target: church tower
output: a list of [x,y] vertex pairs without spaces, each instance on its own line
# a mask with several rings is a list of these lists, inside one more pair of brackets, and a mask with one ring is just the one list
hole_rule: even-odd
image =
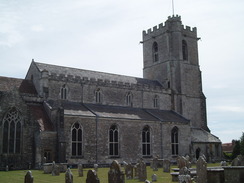
[[171,89],[172,99],[172,109],[187,118],[191,120],[191,127],[200,128],[210,131],[207,126],[205,97],[202,91],[201,70],[200,72],[198,57],[198,48],[197,41],[199,40],[197,36],[197,29],[195,28],[191,29],[189,26],[183,27],[180,16],[176,15],[168,18],[164,25],[160,24],[147,31],[143,31],[143,61],[144,65],[143,72],[143,77],[147,79],[157,80],[166,88]]

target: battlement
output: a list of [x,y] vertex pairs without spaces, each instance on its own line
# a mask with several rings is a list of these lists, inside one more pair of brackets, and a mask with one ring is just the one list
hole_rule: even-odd
[[56,73],[53,73],[49,74],[49,79],[51,80],[67,82],[71,83],[88,84],[100,86],[109,87],[125,88],[130,89],[144,90],[148,91],[152,91],[161,92],[165,90],[166,91],[164,87],[159,85],[152,84],[136,83],[125,82],[112,80],[107,79],[93,78],[84,77],[69,75],[59,74],[58,76]]
[[[196,27],[192,28],[190,26],[186,26],[182,25],[181,20],[181,16],[177,15],[175,16],[169,16],[167,21],[158,25],[153,27],[154,28],[149,28],[146,32],[144,29],[143,33],[143,37],[152,36],[156,36],[165,32],[172,31],[176,30],[176,27],[177,27],[183,31],[195,34],[197,30]],[[173,23],[175,26],[172,26]]]

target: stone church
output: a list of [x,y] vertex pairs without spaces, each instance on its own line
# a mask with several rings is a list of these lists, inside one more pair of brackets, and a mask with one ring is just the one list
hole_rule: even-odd
[[143,78],[132,77],[41,63],[32,60],[25,79],[20,79],[5,77],[0,77],[0,168],[7,166],[13,169],[21,169],[26,168],[30,165],[34,168],[43,163],[45,158],[47,162],[56,162],[72,164],[90,164],[94,163],[103,164],[111,163],[115,159],[121,162],[124,161],[134,163],[141,157],[149,163],[153,157],[157,156],[162,159],[169,159],[174,162],[178,155],[189,155],[192,159],[196,159],[203,153],[209,161],[221,159],[222,152],[221,147],[221,141],[215,136],[211,134],[207,125],[205,97],[202,90],[201,72],[199,66],[197,29],[183,26],[180,15],[168,17],[165,23],[143,32],[143,38],[141,42],[143,46]]

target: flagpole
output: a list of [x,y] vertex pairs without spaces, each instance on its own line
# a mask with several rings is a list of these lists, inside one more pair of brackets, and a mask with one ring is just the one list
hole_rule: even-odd
[[172,7],[173,17],[174,15],[174,0],[172,0]]

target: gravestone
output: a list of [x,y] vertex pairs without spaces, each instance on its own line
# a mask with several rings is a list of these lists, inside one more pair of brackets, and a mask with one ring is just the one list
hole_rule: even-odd
[[47,163],[46,162],[46,157],[44,157],[43,160],[43,164]]
[[152,183],[148,180],[145,180],[145,183]]
[[141,159],[138,164],[137,167],[139,181],[144,181],[148,178],[147,177],[146,165],[142,159]]
[[5,171],[9,171],[9,169],[8,165],[6,165],[5,170]]
[[125,182],[124,178],[124,174],[121,169],[120,164],[115,160],[114,160],[111,165],[110,168],[109,172],[108,173],[108,183],[123,183]]
[[55,163],[53,160],[52,167],[52,176],[59,176],[60,174],[59,166],[55,164]]
[[157,180],[157,176],[158,175],[154,174],[152,176],[152,182],[156,182]]
[[133,179],[133,165],[130,163],[125,166],[125,170],[126,178],[129,179]]
[[158,159],[156,156],[154,159],[153,157],[152,163],[152,167],[153,171],[158,171]]
[[178,178],[179,182],[180,183],[192,183],[190,172],[190,170],[186,167],[182,167],[179,172]]
[[98,169],[98,164],[94,164],[94,169],[97,173]]
[[78,164],[78,173],[79,177],[83,177],[83,165],[82,164]]
[[170,172],[171,163],[170,160],[165,159],[163,162],[163,172]]
[[200,156],[197,161],[196,164],[197,181],[197,183],[207,183],[207,163],[204,158],[203,156]]
[[134,170],[135,174],[134,179],[138,179],[138,164],[139,166],[138,162],[134,167]]
[[73,183],[73,175],[69,167],[65,173],[65,183]]
[[220,164],[220,166],[227,166],[227,165],[226,161],[221,161]]
[[88,170],[87,175],[86,183],[100,183],[100,182],[99,178],[98,178],[95,170]]
[[28,171],[25,176],[25,178],[24,183],[33,183],[34,181],[34,177],[33,179],[32,172],[30,171]]
[[232,161],[231,166],[244,166],[244,157],[241,155],[239,155]]

